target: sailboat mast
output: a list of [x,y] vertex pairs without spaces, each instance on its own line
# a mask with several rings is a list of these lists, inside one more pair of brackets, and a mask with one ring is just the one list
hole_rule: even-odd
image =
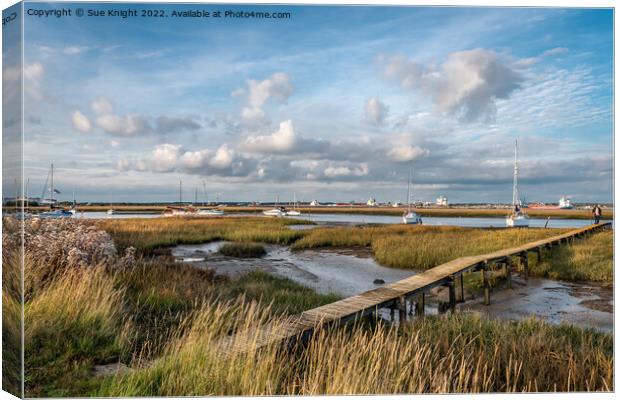
[[513,192],[512,205],[515,206],[519,203],[518,192],[518,146],[517,139],[515,139],[515,143],[514,164],[513,189]]
[[52,162],[50,170],[51,178],[50,198],[50,209],[53,209],[54,201],[54,166]]
[[182,181],[180,178],[179,183],[179,205],[182,205]]
[[411,180],[412,170],[410,167],[408,175],[407,198],[408,208],[408,213],[412,212],[411,211],[411,199],[410,190]]

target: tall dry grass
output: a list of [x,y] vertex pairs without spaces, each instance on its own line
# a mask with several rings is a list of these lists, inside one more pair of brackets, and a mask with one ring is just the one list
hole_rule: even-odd
[[542,262],[535,264],[531,270],[533,274],[554,279],[573,281],[584,281],[601,282],[609,284],[613,283],[614,272],[613,263],[613,231],[603,231],[591,235],[585,238],[564,246],[554,248],[548,257],[543,258]]
[[[222,357],[221,337],[230,331],[250,334],[250,343],[257,343],[251,327],[270,321],[268,314],[251,304],[239,303],[224,307],[212,303],[204,306],[186,334],[172,342],[163,356],[149,367],[127,375],[113,377],[101,386],[98,396],[261,395],[379,394],[550,391],[611,391],[613,382],[613,336],[562,326],[556,327],[534,320],[512,323],[489,320],[478,315],[456,315],[445,317],[425,317],[399,330],[381,325],[369,330],[359,326],[352,329],[322,330],[308,344],[288,351],[274,346]],[[274,333],[280,329],[278,322],[271,321]]]

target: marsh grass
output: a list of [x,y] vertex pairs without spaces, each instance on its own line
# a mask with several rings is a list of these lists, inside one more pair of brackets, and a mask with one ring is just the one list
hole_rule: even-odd
[[544,229],[487,229],[452,227],[419,226],[382,226],[384,227],[329,228],[314,229],[291,246],[295,250],[323,247],[341,247],[358,246],[371,247],[376,261],[382,265],[396,268],[425,270],[462,256],[482,254],[501,249],[518,246],[533,241],[563,233],[568,230]]
[[288,225],[307,222],[284,218],[271,218],[249,217],[245,218],[226,217],[222,218],[173,218],[108,220],[99,222],[99,227],[110,234],[119,249],[123,249],[131,246],[136,248],[139,255],[153,255],[157,249],[182,244],[193,244],[204,243],[216,240],[223,240],[235,242],[257,242],[287,245],[292,243],[304,235],[304,232],[289,229]]
[[574,281],[585,281],[602,282],[611,284],[613,280],[613,231],[603,231],[591,235],[583,239],[576,241],[571,244],[554,248],[540,263],[535,263],[531,271],[534,275],[556,279]]
[[[223,357],[220,353],[220,336],[227,331],[252,332],[252,326],[270,321],[269,313],[249,302],[223,307],[210,303],[202,309],[186,334],[171,342],[164,355],[147,368],[125,375],[115,376],[105,381],[96,396],[244,395],[396,394],[403,393],[437,393],[612,390],[613,368],[613,339],[611,335],[592,332],[565,326],[551,326],[533,319],[514,323],[489,320],[478,315],[456,315],[418,319],[400,330],[379,324],[375,329],[346,328],[318,331],[307,345],[286,352],[274,347]],[[273,322],[272,328],[276,333],[280,326]]]
[[261,257],[267,253],[263,245],[259,243],[250,243],[244,242],[242,243],[226,243],[219,249],[219,253],[226,256],[240,258],[257,258]]

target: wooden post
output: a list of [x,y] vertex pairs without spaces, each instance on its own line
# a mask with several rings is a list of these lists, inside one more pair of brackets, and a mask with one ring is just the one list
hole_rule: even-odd
[[504,266],[505,275],[508,284],[508,288],[512,289],[512,279],[511,274],[512,264],[512,260],[509,256],[503,264]]
[[490,305],[490,286],[488,281],[487,274],[486,272],[488,268],[488,264],[484,263],[480,271],[481,271],[482,283],[484,291],[484,304],[486,305]]
[[529,279],[529,270],[528,255],[527,251],[522,253],[519,257],[522,268],[523,269],[524,279],[527,280]]
[[392,301],[392,304],[390,306],[390,318],[391,322],[394,322],[395,318],[395,307]]
[[418,294],[417,300],[415,306],[415,315],[418,316],[424,316],[425,314],[425,294],[424,292],[419,295]]
[[534,251],[535,251],[537,255],[537,259],[536,261],[538,265],[541,262],[542,258],[542,251],[541,247],[537,247]]
[[449,283],[448,285],[449,293],[449,302],[450,312],[453,313],[455,312],[456,302],[455,280],[452,278]]
[[398,300],[399,321],[399,324],[403,324],[406,320],[406,303],[405,298],[404,296],[400,296]]
[[459,276],[460,290],[460,302],[465,302],[464,291],[464,276],[462,272]]

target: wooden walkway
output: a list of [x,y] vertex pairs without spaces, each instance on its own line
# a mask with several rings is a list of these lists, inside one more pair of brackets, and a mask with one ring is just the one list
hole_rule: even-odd
[[[306,338],[319,328],[327,326],[338,326],[378,312],[382,308],[389,308],[393,314],[398,309],[399,320],[407,320],[407,302],[416,315],[423,315],[425,306],[425,293],[438,286],[447,286],[449,290],[449,301],[446,305],[447,310],[454,311],[456,303],[464,300],[463,274],[478,271],[482,274],[485,304],[490,304],[490,287],[487,275],[492,266],[501,267],[506,275],[509,287],[511,287],[511,272],[519,268],[527,280],[529,263],[529,252],[535,252],[539,261],[542,251],[597,231],[610,228],[612,223],[603,223],[574,230],[564,234],[528,243],[521,246],[497,251],[485,254],[458,258],[413,276],[336,302],[312,309],[273,324],[266,324],[243,334],[231,335],[220,342],[220,349],[226,354],[239,353],[269,345],[291,343],[300,338]],[[457,300],[457,288],[460,293]]]

